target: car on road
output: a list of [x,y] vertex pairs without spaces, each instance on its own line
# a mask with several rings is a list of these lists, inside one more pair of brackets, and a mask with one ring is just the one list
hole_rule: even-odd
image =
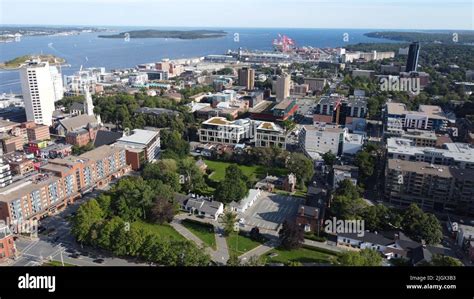
[[106,261],[105,260],[100,258],[98,259],[93,260],[94,263],[102,264]]
[[245,219],[244,218],[240,218],[239,220],[239,224],[245,224]]
[[80,257],[80,254],[76,253],[72,253],[74,254],[70,254],[69,257],[74,258],[76,259]]

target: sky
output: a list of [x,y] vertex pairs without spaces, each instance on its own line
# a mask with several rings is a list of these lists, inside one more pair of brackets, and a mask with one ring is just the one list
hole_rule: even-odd
[[0,24],[72,25],[108,26],[218,27],[263,27],[286,28],[325,28],[382,29],[441,29],[474,30],[474,0],[307,0],[0,0]]

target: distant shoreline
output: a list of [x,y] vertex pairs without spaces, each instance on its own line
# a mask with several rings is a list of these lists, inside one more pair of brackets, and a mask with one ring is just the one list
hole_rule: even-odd
[[34,57],[40,57],[42,61],[47,61],[52,65],[62,65],[66,63],[66,60],[62,58],[54,56],[55,55],[25,55],[13,59],[8,61],[2,62],[0,64],[0,70],[8,71],[12,71],[19,70],[24,63]]
[[98,38],[118,38],[122,39],[131,38],[165,38],[188,39],[218,38],[226,36],[227,32],[220,30],[191,30],[187,31],[173,30],[156,30],[148,29],[146,30],[135,30],[127,32],[122,32],[117,34],[109,35],[99,35]]

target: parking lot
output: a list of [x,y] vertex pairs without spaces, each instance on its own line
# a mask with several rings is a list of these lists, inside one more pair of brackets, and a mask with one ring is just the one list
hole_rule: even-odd
[[289,219],[293,219],[296,215],[299,205],[303,203],[303,199],[295,197],[274,194],[266,192],[263,192],[253,206],[243,213],[240,217],[245,219],[245,225],[248,229],[256,226],[261,229],[272,230],[276,231],[284,220]]

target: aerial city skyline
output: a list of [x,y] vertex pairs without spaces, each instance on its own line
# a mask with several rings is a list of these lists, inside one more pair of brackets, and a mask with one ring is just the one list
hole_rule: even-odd
[[[434,291],[453,298],[472,281],[474,258],[474,32],[472,28],[472,1],[406,0],[315,1],[121,0],[72,0],[67,3],[56,0],[0,0],[0,281],[8,286],[21,294],[31,288],[61,296],[77,286],[81,295],[101,287],[124,290],[164,275],[149,288],[166,288],[207,294],[231,280],[231,271],[240,275],[230,286],[239,285],[242,279],[270,289],[313,289],[316,280],[318,294],[324,289],[349,295],[355,283],[359,294],[379,294],[373,288],[418,295]],[[56,267],[68,267],[70,275],[61,277]],[[305,267],[305,279],[299,279],[295,267]],[[223,268],[217,281],[211,277],[217,267]],[[288,267],[284,275],[274,267]],[[25,274],[25,267],[39,267]],[[243,267],[236,272],[229,267]]]

